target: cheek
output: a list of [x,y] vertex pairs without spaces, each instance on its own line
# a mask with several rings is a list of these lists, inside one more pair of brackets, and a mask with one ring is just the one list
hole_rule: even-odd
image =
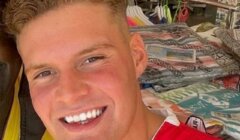
[[126,69],[121,69],[120,67],[118,68],[105,70],[103,71],[99,71],[99,74],[93,75],[92,79],[95,79],[95,84],[99,86],[103,91],[104,94],[108,94],[105,96],[108,96],[113,103],[113,106],[111,106],[113,110],[113,114],[114,118],[113,123],[114,123],[116,127],[118,127],[119,131],[124,132],[128,129],[133,121],[136,114],[138,103],[138,98],[136,84],[137,84],[135,77],[136,76],[132,76],[133,74]]
[[132,73],[130,69],[122,69],[125,67],[123,66],[122,65],[123,68],[119,67],[112,67],[106,68],[103,70],[99,70],[99,71],[95,73],[90,75],[91,78],[89,79],[93,79],[90,81],[93,81],[95,86],[96,86],[102,90],[104,91],[102,92],[108,95],[115,103],[116,106],[121,105],[122,109],[128,108],[128,105],[137,103],[136,102],[137,95],[136,97],[137,88],[136,87],[137,81],[135,77],[134,73]]
[[130,86],[134,84],[135,84],[136,79],[134,75],[131,71],[130,69],[123,68],[125,67],[120,65],[116,65],[120,67],[117,67],[109,66],[109,67],[102,69],[90,74],[89,77],[90,80],[94,82],[94,84],[100,88],[105,89],[106,89],[106,91],[116,92],[125,91],[135,86]]
[[32,100],[33,106],[36,112],[44,122],[47,121],[48,116],[50,116],[51,108],[51,103],[53,98],[52,97],[50,93],[48,92],[52,92],[48,89],[50,88],[44,87],[30,87],[30,93]]

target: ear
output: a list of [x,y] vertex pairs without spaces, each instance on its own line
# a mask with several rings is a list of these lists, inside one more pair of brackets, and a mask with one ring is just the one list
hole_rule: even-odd
[[133,60],[134,62],[136,74],[136,77],[139,78],[144,71],[147,65],[147,60],[148,60],[146,51],[145,50],[144,43],[141,36],[137,33],[132,33],[134,34],[131,34],[130,42],[130,46]]

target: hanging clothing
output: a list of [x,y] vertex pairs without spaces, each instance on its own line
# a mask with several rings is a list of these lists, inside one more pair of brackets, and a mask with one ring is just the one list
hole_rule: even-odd
[[129,26],[131,27],[138,26],[136,22],[130,17],[127,17],[127,21]]
[[143,12],[141,8],[142,7],[140,7],[136,5],[134,6],[127,6],[126,13],[126,14],[128,18],[128,23],[130,18],[132,20],[137,24],[137,26],[153,25],[153,24],[149,19]]

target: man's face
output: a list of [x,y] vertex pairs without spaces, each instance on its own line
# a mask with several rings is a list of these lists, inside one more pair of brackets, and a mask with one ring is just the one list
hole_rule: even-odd
[[51,11],[30,22],[22,31],[18,38],[18,49],[23,60],[27,77],[29,82],[30,92],[33,104],[36,111],[52,135],[57,139],[65,139],[110,140],[122,139],[128,132],[134,120],[138,114],[140,98],[137,78],[143,71],[145,64],[141,64],[138,60],[145,58],[143,48],[143,46],[129,45],[129,39],[127,33],[127,28],[125,24],[115,22],[110,10],[104,5],[93,5],[86,3],[82,3],[64,7]]

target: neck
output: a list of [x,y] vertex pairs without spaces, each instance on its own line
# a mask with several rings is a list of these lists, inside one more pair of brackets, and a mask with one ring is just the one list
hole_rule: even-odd
[[153,136],[154,136],[156,132],[164,121],[165,119],[165,117],[152,112],[148,109],[145,106],[145,110],[147,115],[146,116],[146,120],[148,125],[147,129],[148,127],[148,140],[151,140]]
[[129,128],[129,132],[128,135],[122,140],[131,140],[135,139],[140,140],[151,140],[154,135],[159,128],[163,121],[164,121],[165,117],[158,115],[154,113],[147,109],[147,107],[143,104],[142,100],[139,105],[138,112],[136,113],[134,121],[131,128]]

